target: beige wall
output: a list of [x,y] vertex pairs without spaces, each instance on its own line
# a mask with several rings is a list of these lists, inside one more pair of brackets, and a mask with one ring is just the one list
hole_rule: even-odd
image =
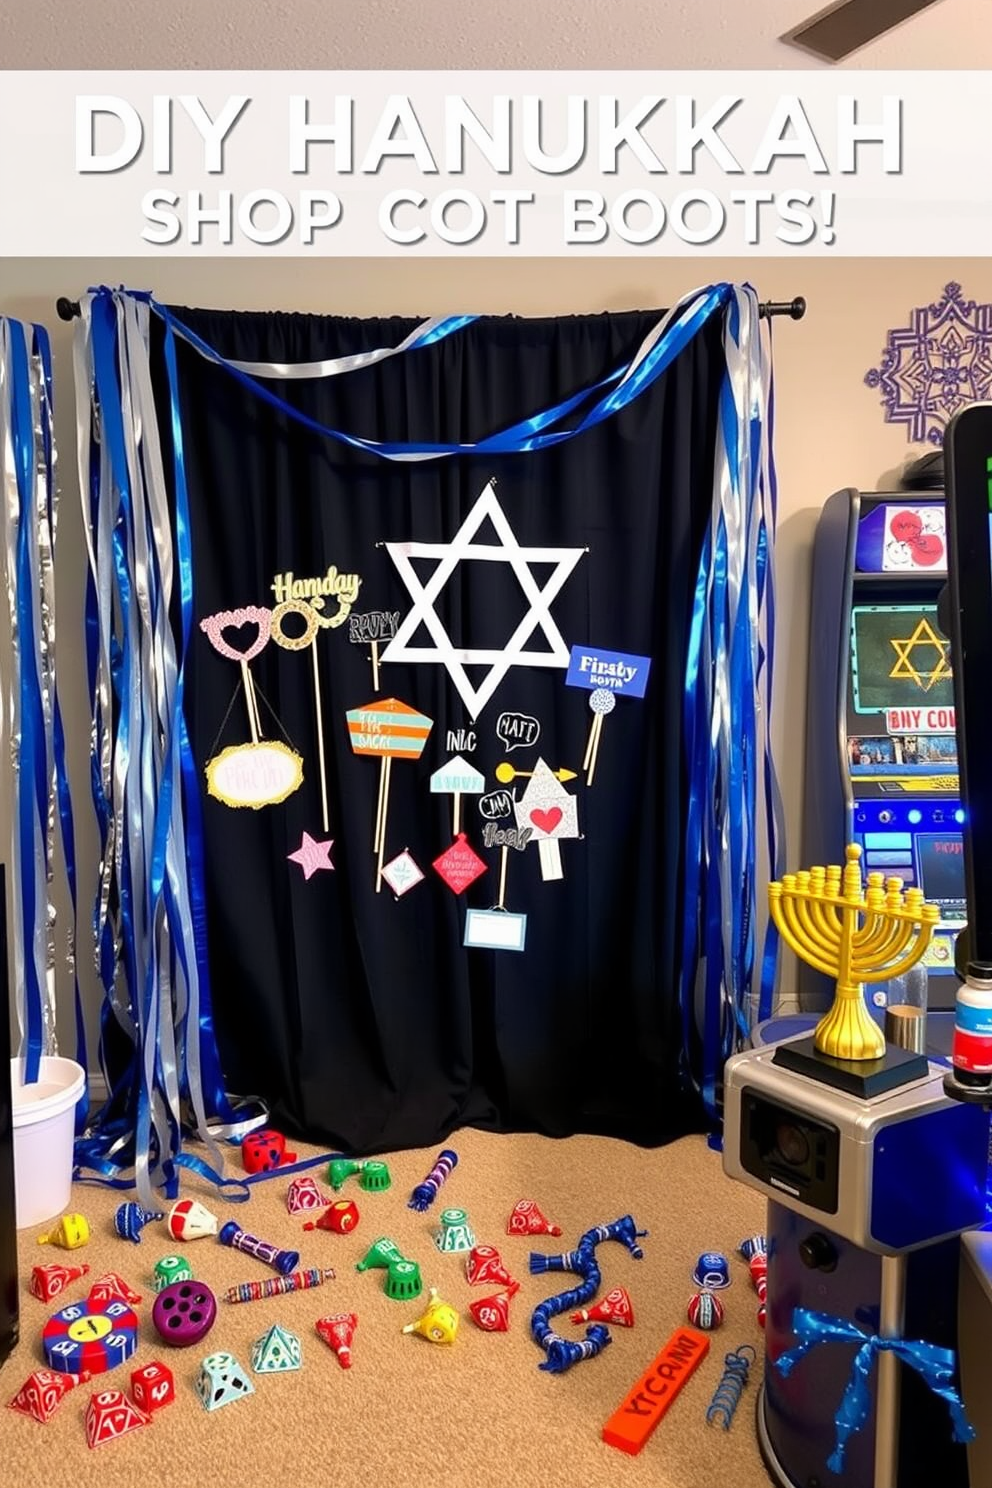
[[[86,935],[95,873],[86,761],[88,738],[81,634],[83,559],[76,480],[69,329],[55,317],[54,300],[59,294],[77,295],[94,281],[152,289],[164,301],[202,306],[323,311],[330,313],[425,315],[461,312],[552,314],[664,306],[705,280],[749,278],[763,298],[788,299],[803,293],[809,306],[804,322],[776,321],[777,437],[780,513],[777,553],[778,653],[773,735],[783,788],[794,865],[800,837],[810,549],[819,509],[830,492],[851,484],[874,490],[915,454],[902,427],[885,424],[878,393],[864,386],[864,373],[878,363],[888,328],[904,325],[911,309],[939,298],[945,284],[956,279],[973,300],[992,302],[992,262],[973,260],[789,260],[709,262],[697,270],[690,260],[513,261],[509,259],[392,261],[164,260],[157,262],[3,261],[0,265],[0,313],[48,324],[55,346],[63,502],[59,535],[58,649],[75,797],[83,899],[79,958],[93,1028],[98,1004]],[[65,1051],[72,1048],[71,1014],[63,972],[60,1026]],[[790,991],[791,970],[785,969],[783,992]]]

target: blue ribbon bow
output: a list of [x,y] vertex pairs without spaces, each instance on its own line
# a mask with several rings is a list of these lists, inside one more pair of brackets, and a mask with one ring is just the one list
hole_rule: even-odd
[[808,1352],[825,1342],[852,1342],[858,1345],[847,1386],[834,1418],[836,1430],[835,1448],[827,1463],[830,1472],[839,1473],[843,1470],[846,1442],[866,1424],[871,1406],[868,1382],[876,1355],[882,1351],[894,1352],[900,1360],[919,1374],[933,1393],[945,1400],[951,1416],[954,1442],[967,1442],[975,1439],[976,1431],[967,1418],[963,1403],[953,1383],[956,1366],[955,1351],[924,1342],[868,1335],[847,1320],[797,1307],[793,1314],[793,1330],[801,1341],[774,1363],[784,1378]]

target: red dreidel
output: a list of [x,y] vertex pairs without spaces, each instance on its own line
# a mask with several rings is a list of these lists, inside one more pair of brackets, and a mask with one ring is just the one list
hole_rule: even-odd
[[172,1372],[165,1364],[158,1361],[153,1361],[131,1373],[131,1394],[136,1404],[149,1415],[175,1400],[175,1388]]
[[151,1417],[118,1389],[110,1389],[93,1394],[86,1410],[85,1425],[88,1446],[92,1448],[119,1438],[131,1430],[151,1424]]
[[525,1235],[546,1234],[554,1236],[561,1236],[562,1228],[546,1219],[534,1200],[522,1199],[514,1206],[507,1224],[507,1234],[512,1235]]
[[32,1295],[42,1301],[49,1301],[58,1295],[73,1282],[88,1274],[90,1270],[89,1265],[72,1266],[54,1263],[49,1265],[33,1267],[32,1272],[30,1290]]
[[466,1262],[466,1276],[470,1285],[475,1285],[492,1282],[507,1284],[513,1283],[513,1279],[506,1269],[499,1252],[493,1246],[477,1245],[472,1249]]
[[519,1282],[513,1282],[510,1286],[497,1294],[478,1299],[469,1304],[469,1311],[477,1327],[484,1331],[507,1331],[509,1324],[509,1300],[519,1289]]
[[350,1368],[352,1363],[351,1352],[351,1344],[358,1322],[357,1316],[353,1313],[344,1313],[325,1317],[318,1320],[315,1325],[316,1332],[337,1356],[342,1368]]
[[357,1227],[360,1217],[357,1205],[351,1200],[335,1200],[327,1206],[316,1221],[307,1222],[303,1227],[306,1231],[317,1229],[343,1234],[349,1233]]
[[624,1288],[618,1287],[613,1289],[594,1307],[577,1311],[571,1315],[571,1322],[575,1324],[590,1322],[606,1322],[628,1327],[634,1326],[634,1315],[629,1296]]
[[289,1213],[293,1215],[300,1213],[323,1209],[331,1203],[331,1199],[320,1188],[313,1176],[306,1175],[291,1182],[287,1195],[287,1208]]
[[88,1294],[88,1301],[95,1306],[102,1306],[114,1300],[120,1300],[132,1306],[141,1302],[143,1296],[133,1290],[119,1274],[110,1272],[104,1274],[93,1283]]
[[90,1374],[87,1370],[80,1373],[60,1372],[40,1368],[30,1376],[9,1404],[9,1408],[28,1416],[41,1424],[46,1424],[54,1414],[67,1392],[79,1384],[90,1379]]

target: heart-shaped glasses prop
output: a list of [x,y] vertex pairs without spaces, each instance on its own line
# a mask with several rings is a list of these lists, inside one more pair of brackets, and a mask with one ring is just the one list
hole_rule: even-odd
[[[226,659],[236,661],[240,666],[250,729],[253,744],[258,744],[261,736],[261,728],[255,691],[249,667],[250,661],[260,654],[270,639],[272,612],[268,607],[247,606],[231,611],[222,611],[201,619],[200,626],[217,652]],[[254,637],[247,646],[236,646],[224,634],[229,631],[242,631],[247,627],[254,627]]]

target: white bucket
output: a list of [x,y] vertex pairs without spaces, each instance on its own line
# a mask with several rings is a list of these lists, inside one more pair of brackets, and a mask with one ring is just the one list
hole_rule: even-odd
[[79,1064],[66,1058],[46,1056],[41,1058],[38,1083],[22,1084],[24,1065],[20,1059],[11,1059],[11,1075],[16,1221],[18,1230],[40,1224],[60,1214],[69,1204],[72,1182],[75,1111],[85,1087],[85,1072]]

